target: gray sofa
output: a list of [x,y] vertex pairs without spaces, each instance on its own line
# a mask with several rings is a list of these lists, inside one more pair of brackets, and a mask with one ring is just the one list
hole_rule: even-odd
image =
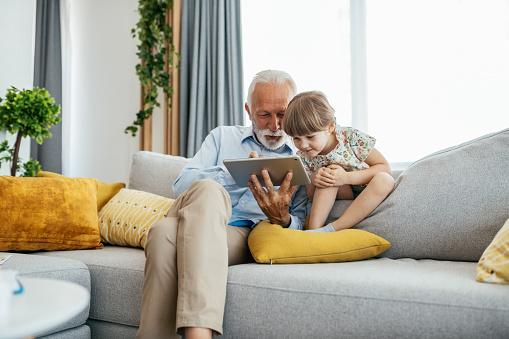
[[[337,263],[275,265],[251,263],[229,267],[223,338],[505,338],[509,337],[509,286],[476,282],[477,261],[509,215],[509,128],[442,151],[417,161],[401,173],[393,173],[397,177],[395,190],[373,213],[356,227],[380,235],[393,245],[376,258],[353,262]],[[134,338],[139,324],[141,293],[144,276],[144,254],[143,249],[106,245],[102,250],[40,252],[29,254],[16,254],[4,264],[4,269],[17,269],[22,276],[46,277],[74,281],[91,290],[90,308],[52,333],[38,333],[39,338]],[[149,152],[138,152],[133,157],[128,187],[172,198],[171,185],[188,159]],[[349,202],[336,202],[330,218],[338,218]]]

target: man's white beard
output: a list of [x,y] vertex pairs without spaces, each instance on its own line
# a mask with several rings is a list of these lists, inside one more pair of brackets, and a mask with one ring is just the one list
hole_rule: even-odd
[[[253,130],[256,136],[262,145],[271,150],[275,150],[283,146],[287,140],[287,136],[282,129],[275,132],[271,131],[270,129],[266,129],[262,130],[258,129],[254,123],[253,125]],[[280,136],[281,138],[277,140],[268,140],[264,137],[268,135],[269,136]]]

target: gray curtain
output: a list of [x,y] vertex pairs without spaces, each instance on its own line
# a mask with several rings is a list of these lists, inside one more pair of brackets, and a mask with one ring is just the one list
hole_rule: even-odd
[[[62,105],[62,77],[61,54],[60,13],[59,0],[37,0],[36,17],[35,49],[34,68],[34,86],[46,89],[55,100],[58,105]],[[52,138],[48,138],[44,140],[41,146],[34,140],[31,141],[31,157],[41,163],[42,170],[62,173],[62,120],[56,126],[51,127]]]
[[180,63],[180,155],[188,157],[192,157],[196,153],[207,134],[215,127],[223,125],[243,125],[243,86],[240,0],[184,0],[182,7],[181,53],[182,59]]

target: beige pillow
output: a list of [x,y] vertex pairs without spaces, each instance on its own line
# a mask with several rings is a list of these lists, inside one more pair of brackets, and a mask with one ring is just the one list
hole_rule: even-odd
[[146,237],[148,231],[154,222],[162,218],[167,212],[171,206],[174,200],[146,192],[123,188],[99,211],[99,227],[102,241],[107,243],[120,246],[145,247]]

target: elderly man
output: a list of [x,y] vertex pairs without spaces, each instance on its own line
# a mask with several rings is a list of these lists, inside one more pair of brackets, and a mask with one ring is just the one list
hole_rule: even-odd
[[245,107],[253,127],[233,126],[221,126],[211,131],[194,157],[182,171],[173,186],[176,199],[165,218],[155,223],[148,234],[145,251],[146,256],[145,277],[142,297],[141,322],[137,338],[174,338],[185,334],[186,339],[201,338],[211,338],[212,334],[221,334],[226,292],[228,266],[253,261],[247,243],[249,232],[259,221],[269,219],[271,223],[302,230],[305,217],[306,191],[290,185],[291,173],[287,174],[285,181],[278,189],[274,188],[266,171],[263,172],[266,191],[255,177],[248,188],[238,187],[223,165],[224,159],[264,156],[278,156],[294,154],[295,148],[282,129],[282,122],[288,103],[296,93],[296,86],[290,75],[281,71],[268,70],[257,73],[249,88]]

